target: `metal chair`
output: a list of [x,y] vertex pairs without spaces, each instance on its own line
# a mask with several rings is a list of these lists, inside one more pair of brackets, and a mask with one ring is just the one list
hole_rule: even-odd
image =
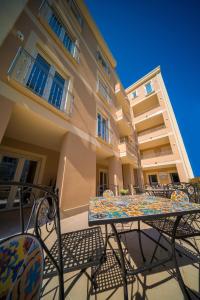
[[[177,217],[159,218],[160,219],[145,221],[144,223],[155,229],[159,232],[159,236],[156,242],[156,246],[154,250],[151,259],[151,263],[156,257],[156,253],[158,249],[161,244],[161,237],[168,243],[170,243],[170,241],[173,237],[177,242],[178,240],[181,247],[176,249],[179,255],[182,256],[182,251],[180,251],[180,248],[187,249],[183,246],[185,244],[195,251],[193,254],[196,253],[195,256],[200,257],[200,251],[195,239],[195,237],[200,235],[200,214],[189,214],[184,216],[179,220],[175,237],[173,229],[177,221]],[[190,198],[188,192],[184,191],[176,189],[177,190],[172,190],[166,195],[170,196],[170,200],[183,202],[189,202]],[[199,297],[193,291],[186,287],[179,269],[178,266],[178,262],[176,258],[176,253],[174,253],[174,262],[177,266],[178,272],[177,277],[181,285],[182,290],[185,295],[187,299],[191,299],[188,290],[197,297]],[[191,259],[191,256],[188,257]]]
[[[100,227],[95,227],[67,233],[61,234],[59,204],[58,192],[54,192],[48,188],[36,185],[19,183],[20,182],[9,182],[11,183],[0,182],[0,194],[7,195],[9,194],[5,194],[5,188],[8,192],[8,187],[15,188],[17,192],[16,196],[19,204],[18,207],[20,215],[21,231],[22,234],[30,232],[38,239],[43,250],[45,258],[44,261],[43,284],[42,289],[42,296],[47,295],[48,285],[52,279],[56,276],[58,277],[58,286],[55,290],[56,293],[59,287],[59,299],[64,299],[82,274],[85,274],[89,280],[95,284],[95,274],[92,278],[87,272],[87,268],[94,266],[98,266],[104,258],[105,249],[102,234]],[[64,273],[67,273],[80,270],[79,271],[70,284],[68,288],[64,291]],[[26,215],[28,205],[30,213],[28,219]]]
[[103,192],[103,197],[114,197],[114,195],[113,191],[112,191],[108,189]]
[[28,234],[19,234],[9,238],[5,240],[0,243],[0,299],[7,299],[11,300],[20,299],[40,299],[40,295],[41,291],[43,276],[44,261],[43,250],[41,245],[39,241],[35,236]]

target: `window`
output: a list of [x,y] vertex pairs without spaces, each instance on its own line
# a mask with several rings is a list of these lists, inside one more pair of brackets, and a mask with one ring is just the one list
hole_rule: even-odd
[[26,86],[30,88],[33,91],[40,96],[42,96],[44,92],[44,90],[47,80],[50,68],[50,66],[42,56],[38,54],[34,62],[30,75],[26,84]]
[[[35,60],[31,71],[27,81],[26,86],[32,90],[33,92],[42,97],[47,99],[49,103],[59,109],[62,109],[63,105],[62,101],[64,98],[64,89],[65,83],[67,83],[59,73],[52,68],[40,54],[38,54]],[[50,74],[50,70],[51,68],[51,72]]]
[[83,19],[81,15],[80,11],[75,1],[76,0],[68,0],[68,3],[70,7],[73,14],[77,20],[80,26],[82,27],[83,25]]
[[180,181],[178,173],[170,173],[171,181],[173,183],[179,183]]
[[149,177],[149,181],[150,185],[154,185],[158,184],[158,182],[157,175],[155,174],[147,176]]
[[49,23],[50,26],[57,36],[59,37],[61,33],[62,25],[61,23],[55,15],[54,12],[51,16]]
[[137,96],[137,91],[136,90],[132,92],[132,98],[134,98],[134,100]]
[[147,82],[149,83],[145,84],[146,94],[149,94],[153,92],[153,90],[151,82]]
[[111,101],[110,96],[109,88],[108,87],[103,81],[101,78],[98,78],[98,85],[97,87],[98,91],[103,97],[104,98],[108,101],[106,102],[110,102]]
[[108,124],[108,120],[103,117],[100,113],[98,113],[97,118],[97,133],[99,137],[100,137],[104,140],[108,142],[109,142],[109,137]]
[[110,69],[108,63],[107,63],[105,58],[103,56],[99,50],[97,52],[97,59],[101,64],[105,72],[109,75],[110,75]]
[[52,29],[57,36],[63,44],[66,49],[70,52],[72,56],[78,60],[77,48],[75,44],[75,42],[70,35],[68,31],[62,24],[58,17],[53,13],[55,12],[51,12],[51,16],[49,20],[49,24]]
[[59,108],[61,107],[61,103],[63,94],[65,81],[59,74],[60,73],[55,72],[55,73],[52,84],[49,98],[48,102],[55,106],[55,107]]

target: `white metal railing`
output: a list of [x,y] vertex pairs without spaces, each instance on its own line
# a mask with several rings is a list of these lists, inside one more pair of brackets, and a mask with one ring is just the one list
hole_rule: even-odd
[[111,98],[109,94],[108,89],[105,85],[100,78],[98,78],[97,85],[97,90],[103,97],[108,103],[111,103]]
[[[55,78],[55,72],[53,76],[49,70],[45,69],[43,65],[36,61],[36,59],[29,54],[24,48],[20,48],[17,53],[8,71],[8,74],[10,78],[18,82],[25,87],[30,90],[34,93],[42,98],[43,100],[48,102],[55,107],[60,110],[64,112],[68,115],[72,114],[73,107],[74,97],[68,89],[69,82],[66,80],[64,86],[61,86],[61,83]],[[53,83],[55,85],[52,87]]]
[[[64,26],[62,21],[59,17],[58,15],[52,8],[48,2],[49,1],[44,1],[41,7],[40,8],[40,16],[45,20],[61,42],[66,49],[77,62],[79,62],[80,58],[80,50],[76,43],[76,42],[71,36],[68,29]],[[59,23],[61,28],[58,33],[53,26],[53,24],[50,24],[50,22],[52,15],[54,15],[56,20],[55,19],[54,25],[55,27],[55,22]]]
[[[105,127],[104,132],[100,131],[102,132],[98,132],[98,128],[97,129],[97,136],[109,144],[114,144],[114,141],[113,136],[114,136],[112,131],[109,127]],[[98,127],[98,125],[96,126]]]

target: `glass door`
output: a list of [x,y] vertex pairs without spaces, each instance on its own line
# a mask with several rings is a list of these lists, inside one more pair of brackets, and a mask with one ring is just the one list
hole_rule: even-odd
[[[0,181],[6,181],[4,182],[12,181],[16,181],[26,183],[36,183],[39,171],[40,161],[36,159],[30,159],[30,158],[15,154],[7,153],[0,152]],[[19,204],[19,198],[17,194],[17,189],[14,185],[13,187],[7,189],[0,189],[0,209],[11,209],[17,207]]]
[[149,177],[149,181],[150,185],[157,185],[158,183],[157,175],[155,174],[147,176]]
[[105,170],[100,170],[99,173],[99,196],[102,196],[103,192],[107,189],[108,189],[108,172]]

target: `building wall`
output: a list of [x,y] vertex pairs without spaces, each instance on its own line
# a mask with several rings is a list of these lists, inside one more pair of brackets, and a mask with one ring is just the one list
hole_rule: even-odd
[[[51,181],[56,181],[60,192],[60,205],[64,213],[76,212],[87,207],[89,197],[96,195],[96,188],[99,183],[99,171],[100,167],[108,169],[109,187],[116,193],[125,185],[141,184],[141,177],[146,182],[148,173],[157,170],[159,163],[161,172],[163,168],[170,170],[178,170],[181,180],[187,181],[192,173],[180,134],[178,130],[170,103],[160,74],[160,70],[156,69],[150,74],[138,81],[125,91],[115,70],[116,62],[82,0],[77,1],[83,20],[83,27],[79,25],[70,8],[67,1],[49,1],[51,7],[59,17],[62,23],[76,40],[76,44],[80,50],[79,61],[74,58],[65,48],[48,23],[46,17],[49,13],[49,7],[42,0],[29,0],[24,8],[20,6],[11,30],[6,35],[0,48],[1,65],[0,74],[0,118],[1,126],[0,137],[2,141],[0,148],[6,148],[24,153],[31,153],[42,158],[42,166],[38,183],[49,185]],[[26,86],[27,80],[38,52],[51,66],[51,72],[56,70],[69,84],[65,100],[71,103],[72,111],[68,113],[56,108],[42,97],[37,95]],[[172,151],[171,160],[166,156],[140,160],[138,154],[137,133],[147,130],[151,124],[148,120],[144,127],[141,121],[149,118],[152,113],[157,115],[166,127],[164,140],[165,144],[170,145]],[[101,113],[108,121],[109,133],[108,142],[97,136],[97,113]],[[151,79],[155,91],[152,100],[143,105],[143,100],[145,96],[144,83]],[[109,90],[110,102],[97,90],[98,77],[102,80]],[[102,54],[110,71],[109,76],[97,58],[98,50]],[[138,97],[133,101],[129,96],[136,87],[138,91]],[[150,148],[162,148],[162,146],[153,144],[151,136],[149,137]],[[51,86],[49,79],[46,92],[50,92]],[[133,105],[138,102],[138,109],[134,112]],[[16,35],[18,31],[22,33],[23,40]],[[119,143],[125,137],[124,145]],[[143,168],[143,174],[141,174],[140,164]],[[144,163],[148,165],[146,171]],[[140,137],[138,138],[140,148]],[[127,100],[126,91],[129,99]]]
[[[160,169],[161,174],[163,168],[167,168],[168,165],[173,166],[173,168],[178,174],[181,181],[189,181],[189,179],[193,177],[193,173],[176,120],[171,104],[161,73],[160,68],[158,67],[132,85],[126,90],[133,112],[133,123],[138,134],[138,141],[140,150],[142,167],[144,174],[144,180],[146,184],[148,182],[146,174],[154,169],[154,174],[158,174]],[[146,95],[145,84],[151,83],[153,91],[150,93]],[[163,184],[171,180],[168,169],[168,178],[163,179],[164,176],[158,181]],[[135,90],[137,94],[137,97],[133,99],[132,94]]]
[[0,150],[5,151],[16,153],[22,153],[37,156],[41,160],[40,173],[41,175],[38,183],[49,186],[51,182],[55,184],[57,176],[58,165],[59,157],[59,153],[55,151],[34,145],[22,142],[21,141],[5,137],[4,138],[0,146]]

